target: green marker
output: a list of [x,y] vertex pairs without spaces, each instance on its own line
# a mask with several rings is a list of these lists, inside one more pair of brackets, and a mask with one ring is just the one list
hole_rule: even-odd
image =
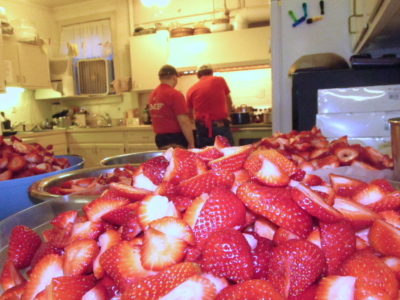
[[293,22],[297,22],[298,20],[295,14],[292,10],[289,10],[288,13],[291,18],[293,21]]

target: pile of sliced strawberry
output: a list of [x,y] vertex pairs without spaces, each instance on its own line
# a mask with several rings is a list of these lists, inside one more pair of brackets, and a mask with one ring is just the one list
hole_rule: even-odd
[[9,141],[4,140],[3,136],[0,136],[0,181],[31,176],[44,173],[56,171],[67,168],[70,166],[68,159],[64,158],[55,157],[52,150],[53,146],[51,144],[45,148],[37,143],[30,144],[22,142],[22,140],[14,136],[11,137]]
[[[328,161],[330,166],[343,145],[343,139],[328,143],[315,128],[309,132],[275,136],[252,145],[231,147],[218,138],[214,146],[194,150],[170,149],[162,156],[151,159],[135,170],[128,182],[114,182],[97,198],[83,207],[82,212],[66,211],[55,217],[41,237],[25,226],[17,226],[11,234],[7,261],[0,276],[0,283],[4,291],[1,299],[219,299],[330,299],[334,300],[371,299],[398,299],[400,272],[400,191],[395,190],[385,178],[367,182],[331,173],[328,181],[308,173],[309,168],[315,168],[317,161]],[[359,155],[352,161],[371,168],[385,168],[372,162],[379,155],[358,145]]]

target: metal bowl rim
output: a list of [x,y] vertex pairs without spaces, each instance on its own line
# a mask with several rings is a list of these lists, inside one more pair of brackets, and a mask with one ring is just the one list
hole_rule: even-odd
[[[148,154],[156,153],[160,153],[160,155],[162,155],[161,153],[165,153],[165,150],[160,150],[156,151],[151,151],[135,152],[122,154],[114,156],[112,156],[104,158],[100,161],[100,165],[105,166],[107,166],[107,161],[113,159],[121,159],[133,156],[138,156]],[[109,166],[111,166],[110,164]]]

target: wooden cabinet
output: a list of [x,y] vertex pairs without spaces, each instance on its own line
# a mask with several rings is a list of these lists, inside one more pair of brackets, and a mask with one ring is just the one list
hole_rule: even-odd
[[159,83],[158,72],[162,65],[167,64],[168,52],[168,32],[160,32],[158,33],[140,36],[135,36],[130,38],[130,45],[131,67],[133,90],[150,90],[155,88]]
[[92,167],[99,166],[100,161],[105,158],[108,157],[123,154],[124,152],[124,143],[113,143],[109,144],[105,143],[97,143],[95,144],[69,144],[69,150],[70,154],[76,154],[82,156],[85,160],[85,167]]
[[[5,71],[4,64],[0,64],[0,92],[4,92],[5,90]],[[3,38],[1,34],[0,35],[0,61],[3,61],[4,54],[3,45]]]
[[64,131],[60,132],[56,132],[52,131],[53,132],[43,132],[30,134],[28,133],[18,133],[18,137],[22,138],[23,141],[27,143],[37,143],[45,147],[49,145],[53,145],[53,151],[55,155],[64,155],[68,154],[67,143],[66,135]]
[[5,78],[7,86],[19,86],[32,89],[39,88],[47,88],[51,87],[50,78],[48,57],[41,47],[37,45],[28,43],[18,42],[13,38],[9,37],[4,39],[3,43],[4,59],[4,63],[6,78]]

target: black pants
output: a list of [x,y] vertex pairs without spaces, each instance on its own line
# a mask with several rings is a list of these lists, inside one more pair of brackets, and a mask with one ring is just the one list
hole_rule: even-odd
[[231,145],[234,146],[234,143],[228,120],[216,121],[212,121],[212,137],[209,138],[208,129],[202,121],[196,120],[196,147],[201,148],[206,146],[210,146],[214,144],[215,138],[218,135],[226,137]]
[[155,138],[155,140],[156,144],[159,149],[163,148],[167,148],[170,145],[178,145],[187,148],[188,144],[188,143],[183,133],[168,133],[164,134],[157,134]]

